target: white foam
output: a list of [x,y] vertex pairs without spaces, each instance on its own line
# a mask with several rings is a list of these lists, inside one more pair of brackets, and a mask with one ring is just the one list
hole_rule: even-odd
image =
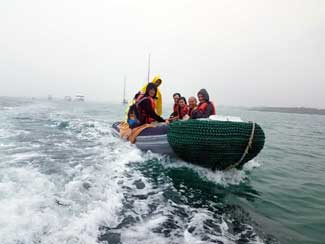
[[167,168],[187,168],[192,170],[199,174],[202,179],[216,183],[224,186],[233,185],[237,185],[243,182],[247,179],[247,173],[255,168],[261,165],[254,159],[244,165],[243,170],[232,169],[223,171],[213,171],[210,169],[205,168],[195,165],[187,163],[181,160],[171,161],[167,158],[160,155],[153,155],[151,156],[156,156],[158,160],[163,160],[162,165]]
[[[88,165],[79,164],[71,170],[65,171],[72,177],[69,181],[58,179],[54,176],[42,174],[38,168],[26,167],[22,168],[14,167],[7,162],[7,167],[0,172],[0,207],[1,211],[0,226],[0,243],[4,244],[23,243],[97,243],[99,225],[115,226],[120,222],[119,213],[122,207],[123,195],[117,183],[127,169],[126,165],[132,160],[141,160],[141,153],[132,146],[118,144],[114,138],[101,138],[102,147],[95,149],[100,153],[98,157],[102,161]],[[15,160],[24,160],[38,155],[34,153],[24,153],[15,156]],[[114,151],[104,146],[110,143],[116,143]],[[125,148],[129,150],[127,154],[123,154]],[[96,157],[91,160],[96,162]]]
[[234,168],[229,170],[221,171],[216,171],[214,172],[209,169],[202,168],[196,169],[201,177],[213,182],[216,183],[226,186],[229,185],[238,185],[241,183],[245,182],[247,179],[247,173],[254,169],[255,168],[260,166],[256,159],[253,159],[245,164],[242,170],[239,170]]
[[164,216],[155,216],[155,217],[142,222],[139,224],[131,227],[123,232],[122,237],[121,239],[123,243],[128,244],[145,244],[160,243],[164,244],[165,243],[169,243],[169,241],[165,238],[164,237],[152,232],[152,229],[159,226],[159,224],[162,224],[167,218]]
[[[181,161],[171,162],[164,156],[141,152],[132,145],[111,136],[109,125],[106,121],[95,121],[90,118],[81,117],[71,118],[71,114],[58,112],[50,114],[51,121],[57,126],[60,122],[69,121],[68,126],[61,131],[82,140],[93,142],[91,147],[77,149],[83,152],[89,152],[90,156],[79,160],[68,162],[61,166],[62,174],[56,173],[52,175],[43,173],[40,166],[27,164],[18,166],[11,162],[26,161],[33,157],[47,157],[37,152],[22,152],[5,161],[0,172],[0,244],[35,243],[68,243],[96,244],[100,226],[116,227],[127,214],[139,218],[137,222],[120,230],[122,243],[209,243],[200,240],[199,236],[193,235],[187,231],[187,227],[191,224],[203,227],[202,222],[206,219],[211,217],[212,212],[181,205],[176,206],[171,200],[167,200],[164,195],[164,190],[173,186],[167,183],[157,187],[131,166],[132,162],[140,163],[149,159],[156,158],[161,161],[164,167],[188,167],[197,172],[201,177],[219,184],[236,184],[245,178],[245,171],[243,176],[236,170],[226,174],[220,172],[214,173],[210,171]],[[156,233],[154,229],[161,226],[171,215],[178,224],[180,229],[171,230],[171,237],[165,237],[160,233]],[[176,207],[182,207],[192,218],[189,222],[184,221],[173,213]],[[235,237],[229,237],[226,222],[221,222],[220,227],[225,234],[219,237],[227,243]],[[74,141],[62,141],[55,144],[58,149],[67,149],[71,146],[76,146]],[[129,196],[132,201],[132,209],[123,209],[124,203]],[[133,183],[137,180],[141,180],[144,184],[144,189],[138,189]],[[158,204],[157,208],[153,211],[149,205]],[[37,108],[47,110],[50,108],[44,105]],[[147,198],[137,198],[136,195],[143,195]],[[44,138],[45,141],[52,138]]]
[[223,115],[225,116],[221,115],[211,115],[209,118],[210,120],[225,121],[241,122],[243,122],[243,120],[239,117],[233,116]]
[[0,143],[0,148],[1,150],[14,148],[16,145],[13,143],[9,143],[3,144],[5,143]]
[[202,241],[198,238],[202,237],[202,235],[206,235],[212,239],[220,241],[223,243],[228,244],[235,244],[235,241],[237,238],[227,232],[229,228],[226,222],[221,217],[221,223],[218,224],[219,227],[221,232],[218,236],[209,234],[209,232],[205,229],[203,225],[204,221],[209,220],[215,221],[214,220],[214,219],[211,212],[206,211],[208,210],[202,209],[198,209],[198,212],[193,214],[193,216],[190,222],[189,221],[189,226],[191,226],[195,228],[195,230],[191,233],[190,233],[186,230],[184,234],[185,243],[194,243],[196,244],[207,243],[206,241]]

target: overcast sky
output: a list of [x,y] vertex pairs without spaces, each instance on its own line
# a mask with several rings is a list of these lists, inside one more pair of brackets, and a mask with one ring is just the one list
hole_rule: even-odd
[[190,0],[119,0],[113,1],[101,0],[38,0],[19,1],[9,0],[0,2],[0,96],[46,96],[51,93],[55,98],[82,93],[89,99],[103,101],[121,101],[123,92],[123,77],[127,75],[127,93],[129,98],[145,83],[147,74],[147,55],[151,52],[151,75],[160,74],[163,80],[162,90],[164,102],[171,102],[171,94],[176,91],[188,96],[194,94],[201,88],[206,88],[217,105],[274,106],[304,106],[325,108],[325,0],[250,0],[245,1],[219,0],[194,1]]

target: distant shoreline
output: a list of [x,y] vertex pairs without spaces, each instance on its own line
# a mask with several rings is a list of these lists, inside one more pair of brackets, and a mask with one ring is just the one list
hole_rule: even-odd
[[248,109],[254,111],[271,112],[290,113],[301,114],[312,114],[321,115],[325,115],[325,109],[308,108],[302,107],[255,107]]

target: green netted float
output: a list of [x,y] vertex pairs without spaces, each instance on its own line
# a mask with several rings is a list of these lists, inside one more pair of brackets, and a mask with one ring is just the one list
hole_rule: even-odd
[[265,136],[263,130],[258,124],[251,122],[238,122],[226,121],[204,120],[189,120],[187,121],[178,121],[169,125],[167,135],[168,142],[176,155],[185,161],[205,167],[213,169],[228,169],[234,167],[240,168],[245,163],[254,158],[263,148],[265,140]]

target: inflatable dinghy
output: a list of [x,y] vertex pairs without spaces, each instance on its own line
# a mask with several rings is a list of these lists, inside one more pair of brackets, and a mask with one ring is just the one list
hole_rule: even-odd
[[[263,147],[265,142],[265,135],[262,129],[257,123],[251,122],[217,121],[218,120],[189,120],[185,121],[178,121],[174,122],[169,125],[163,124],[156,127],[144,129],[137,138],[135,145],[140,149],[146,151],[150,150],[155,153],[165,154],[178,157],[187,162],[199,165],[203,167],[222,170],[234,167],[239,168],[259,154]],[[113,131],[116,136],[119,136],[119,122],[113,124]]]

